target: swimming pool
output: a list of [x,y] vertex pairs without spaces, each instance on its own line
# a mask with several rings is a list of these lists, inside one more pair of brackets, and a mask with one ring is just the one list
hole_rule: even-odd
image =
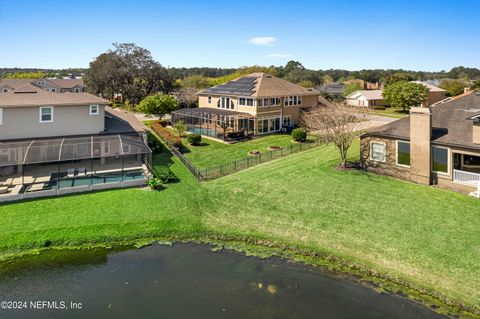
[[89,176],[80,176],[69,178],[60,178],[57,182],[56,176],[52,175],[52,179],[48,184],[48,189],[59,189],[63,188],[83,186],[116,182],[127,181],[132,180],[141,179],[146,177],[142,170],[135,171],[119,172],[108,173],[102,174],[97,174]]

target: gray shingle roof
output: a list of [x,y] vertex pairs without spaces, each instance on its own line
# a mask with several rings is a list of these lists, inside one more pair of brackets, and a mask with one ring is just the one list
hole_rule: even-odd
[[[47,106],[62,105],[80,105],[99,104],[106,105],[110,103],[109,101],[88,93],[72,93],[68,92],[64,93],[53,93],[28,85],[21,87],[19,92],[0,93],[0,107],[15,107],[38,106],[42,106],[49,105]],[[34,90],[35,88],[35,92],[31,92]]]
[[[480,113],[480,93],[473,93],[461,97],[452,101],[431,108],[432,116],[432,143],[440,145],[452,145],[470,148],[480,149],[480,144],[473,143],[473,134],[472,136],[473,127],[471,117]],[[382,137],[382,136],[410,140],[410,118],[406,117],[386,125],[380,128],[364,134],[369,135]]]

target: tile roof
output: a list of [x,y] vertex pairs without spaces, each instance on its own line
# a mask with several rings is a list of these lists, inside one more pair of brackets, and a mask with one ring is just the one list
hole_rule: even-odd
[[[471,117],[480,113],[480,93],[471,93],[462,97],[439,105],[431,108],[432,116],[432,143],[440,145],[452,145],[456,146],[480,149],[480,144],[473,143],[473,127]],[[406,117],[386,125],[378,129],[365,133],[366,135],[397,138],[410,140],[410,118]]]
[[30,106],[61,105],[77,105],[100,104],[105,105],[110,103],[109,101],[88,93],[72,93],[68,92],[64,93],[52,93],[30,85],[17,88],[21,91],[4,93],[0,94],[0,107],[26,107]]
[[305,88],[285,80],[273,76],[269,74],[258,72],[260,73],[252,73],[240,78],[227,82],[223,84],[202,90],[197,94],[237,95],[242,96],[263,97],[276,96],[299,95],[319,95],[319,91],[312,88]]

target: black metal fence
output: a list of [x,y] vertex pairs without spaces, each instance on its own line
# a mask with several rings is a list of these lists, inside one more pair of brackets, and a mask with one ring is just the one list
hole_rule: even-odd
[[325,141],[322,137],[318,136],[314,141],[310,140],[307,142],[295,144],[291,144],[290,146],[264,152],[255,156],[251,156],[236,160],[223,164],[202,169],[198,168],[193,164],[183,155],[179,149],[170,143],[166,142],[172,152],[187,168],[199,181],[206,180],[211,180],[237,172],[276,159],[287,156],[291,154],[311,149],[319,146],[325,144]]
[[203,169],[197,169],[201,178],[200,180],[209,180],[232,174],[233,173],[276,159],[287,156],[291,154],[311,149],[326,143],[320,136],[314,141],[304,143],[292,144],[287,147],[281,148],[277,150],[270,150],[259,154],[255,156],[250,156],[227,163]]

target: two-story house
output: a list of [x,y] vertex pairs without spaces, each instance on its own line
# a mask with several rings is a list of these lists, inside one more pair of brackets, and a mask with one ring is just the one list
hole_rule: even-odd
[[0,79],[0,93],[7,93],[18,89],[24,86],[30,85],[36,87],[40,88],[53,93],[66,93],[64,92],[80,93],[85,92],[85,87],[84,83],[82,79]]
[[265,73],[253,73],[243,77],[198,92],[199,108],[193,109],[183,109],[173,112],[172,117],[173,122],[181,120],[186,123],[189,131],[209,136],[220,138],[228,137],[229,133],[235,136],[242,135],[256,135],[279,132],[284,128],[290,128],[298,124],[301,111],[318,105],[319,92],[312,88],[305,88],[287,81]]
[[[8,92],[0,93],[0,201],[15,200],[34,197],[49,196],[107,188],[132,186],[144,184],[149,177],[151,169],[151,152],[146,143],[144,125],[129,113],[110,108],[109,101],[87,93],[62,92],[54,93],[38,82],[34,85],[27,81],[21,85],[16,81],[17,86],[11,84]],[[62,83],[63,88],[69,87],[74,88],[75,84]]]

